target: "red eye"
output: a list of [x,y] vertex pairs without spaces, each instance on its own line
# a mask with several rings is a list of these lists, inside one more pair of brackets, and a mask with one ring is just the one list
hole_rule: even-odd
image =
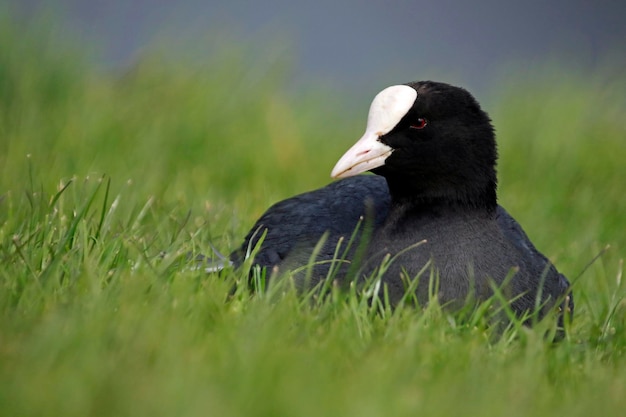
[[410,128],[415,129],[423,129],[427,124],[427,120],[423,118],[418,118],[415,123],[411,124],[410,127]]

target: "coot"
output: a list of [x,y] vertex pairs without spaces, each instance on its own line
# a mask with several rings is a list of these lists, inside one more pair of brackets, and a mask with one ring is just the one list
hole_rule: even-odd
[[[461,88],[438,82],[422,81],[386,88],[375,97],[370,108],[366,131],[362,138],[342,156],[332,171],[332,178],[345,178],[320,189],[279,202],[266,211],[247,235],[242,246],[230,256],[234,264],[239,265],[265,232],[264,240],[254,260],[259,266],[286,271],[307,264],[317,241],[324,235],[326,240],[317,255],[313,273],[314,284],[327,275],[331,261],[340,252],[350,262],[360,246],[365,252],[356,269],[340,268],[334,272],[337,280],[362,280],[376,272],[385,258],[394,258],[382,276],[392,303],[397,303],[405,293],[407,285],[416,278],[420,280],[415,293],[420,303],[426,303],[432,289],[430,277],[436,277],[436,295],[441,303],[451,305],[463,303],[469,298],[482,300],[492,295],[492,286],[505,286],[501,289],[512,299],[511,308],[519,315],[534,310],[538,300],[544,306],[540,315],[559,301],[564,302],[563,308],[573,309],[573,300],[569,294],[569,282],[534,246],[518,223],[496,201],[496,141],[490,119],[470,93]],[[343,250],[352,235],[353,243],[346,252],[336,250],[338,243]],[[379,176],[356,175],[370,170]],[[425,266],[430,266],[429,273],[418,276]]]

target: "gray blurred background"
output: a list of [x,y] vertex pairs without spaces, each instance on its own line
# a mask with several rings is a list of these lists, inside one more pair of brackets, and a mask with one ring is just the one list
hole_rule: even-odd
[[291,66],[286,83],[301,87],[322,84],[347,91],[371,93],[391,84],[426,78],[459,83],[471,89],[486,93],[509,74],[526,73],[549,67],[585,74],[608,70],[621,73],[626,67],[626,1],[541,1],[535,0],[512,2],[492,0],[473,2],[458,0],[397,0],[393,1],[319,0],[312,2],[281,0],[252,1],[146,0],[113,0],[105,1],[73,0],[13,0],[11,6],[23,18],[51,12],[64,23],[62,28],[90,45],[93,59],[104,68],[120,69],[129,66],[148,46],[165,42],[170,46],[173,58],[186,49],[200,56],[221,44],[250,44],[256,53],[269,59],[283,60]]

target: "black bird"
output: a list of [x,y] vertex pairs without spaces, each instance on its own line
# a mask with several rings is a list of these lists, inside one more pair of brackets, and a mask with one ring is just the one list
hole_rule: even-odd
[[[538,298],[545,307],[540,314],[553,306],[556,301],[564,301],[563,308],[573,309],[573,300],[569,293],[569,282],[534,246],[518,223],[496,202],[496,141],[490,119],[470,93],[463,89],[442,83],[424,81],[389,87],[378,94],[371,104],[365,135],[336,163],[331,175],[335,178],[347,178],[320,189],[279,202],[270,208],[255,224],[240,249],[231,254],[231,260],[238,266],[263,233],[267,233],[254,262],[263,267],[277,267],[287,270],[307,263],[314,245],[326,231],[327,240],[315,260],[329,262],[335,255],[335,249],[340,238],[348,239],[362,218],[362,226],[346,258],[351,261],[362,234],[367,248],[356,279],[371,275],[387,255],[395,258],[382,277],[394,304],[405,294],[406,283],[417,276],[424,266],[429,264],[438,277],[437,297],[444,305],[464,302],[470,295],[481,301],[492,295],[491,284],[502,285],[509,276],[504,290],[512,299],[511,308],[519,315],[534,310]],[[417,299],[424,304],[429,298],[428,276],[416,288]],[[314,270],[313,276],[319,280],[325,277],[330,264],[322,262]],[[371,176],[351,177],[369,170],[383,177]],[[340,280],[345,279],[348,268],[342,268],[335,277]],[[374,229],[370,236],[360,231]]]

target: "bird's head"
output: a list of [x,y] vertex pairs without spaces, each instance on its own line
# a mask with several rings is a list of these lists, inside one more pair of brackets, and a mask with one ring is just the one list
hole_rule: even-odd
[[495,170],[497,155],[494,131],[489,118],[469,92],[463,89],[446,84],[429,81],[423,81],[389,87],[380,92],[374,99],[370,107],[365,134],[340,158],[331,173],[332,178],[344,178],[368,171],[384,176],[387,180],[393,198],[449,199],[468,204],[495,206],[496,175]]

